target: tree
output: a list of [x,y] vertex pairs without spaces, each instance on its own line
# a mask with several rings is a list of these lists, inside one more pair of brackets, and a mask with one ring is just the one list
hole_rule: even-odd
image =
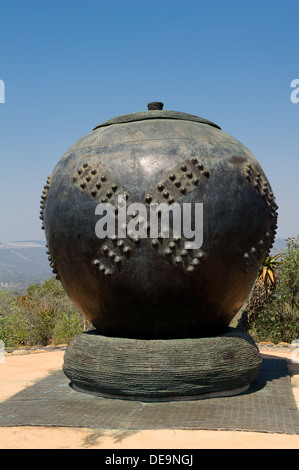
[[279,274],[279,291],[289,303],[292,309],[298,309],[299,280],[299,236],[287,239],[288,243],[286,251],[284,255],[281,267]]
[[254,325],[254,329],[253,333],[263,340],[271,341],[275,343],[280,342],[289,342],[299,337],[299,236],[288,239],[288,243],[287,248],[283,254],[281,263],[277,271],[277,282],[275,291],[264,307],[262,313],[257,319]]

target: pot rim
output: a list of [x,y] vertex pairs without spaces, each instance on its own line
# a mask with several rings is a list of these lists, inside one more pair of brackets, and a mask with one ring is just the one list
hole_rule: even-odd
[[182,112],[176,111],[157,109],[150,109],[147,111],[142,111],[134,113],[126,114],[115,117],[100,124],[93,128],[93,131],[99,128],[104,127],[110,126],[110,125],[126,123],[140,121],[154,119],[169,119],[190,121],[194,122],[203,123],[211,126],[221,130],[219,126],[211,121],[205,119],[198,116]]

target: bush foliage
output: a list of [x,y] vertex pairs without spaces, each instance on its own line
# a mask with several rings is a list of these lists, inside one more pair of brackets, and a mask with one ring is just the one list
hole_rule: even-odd
[[275,289],[269,298],[256,319],[250,333],[256,341],[270,341],[274,343],[285,342],[290,342],[294,339],[299,338],[299,237],[288,239],[287,247],[281,258],[281,262],[277,268],[276,275],[277,280]]
[[81,313],[70,300],[60,282],[53,277],[43,284],[37,284],[28,288],[26,293],[22,295],[17,295],[12,292],[0,292],[0,338],[4,343],[6,348],[11,348],[23,346],[30,346],[68,343],[73,336],[92,326],[88,324]]

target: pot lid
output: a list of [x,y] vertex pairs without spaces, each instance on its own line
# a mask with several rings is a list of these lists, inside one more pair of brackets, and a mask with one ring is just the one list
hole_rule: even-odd
[[182,112],[177,111],[163,110],[164,103],[160,102],[152,102],[148,104],[148,111],[143,111],[129,114],[121,115],[104,122],[93,129],[95,130],[101,127],[105,127],[110,125],[153,119],[169,119],[184,120],[202,123],[209,125],[221,130],[219,126],[212,122],[203,118],[193,115]]

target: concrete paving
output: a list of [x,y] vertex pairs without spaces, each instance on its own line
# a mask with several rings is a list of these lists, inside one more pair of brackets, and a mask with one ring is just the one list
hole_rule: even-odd
[[[77,422],[60,425],[53,417],[64,416],[58,405],[65,405],[67,402],[57,402],[57,394],[54,393],[55,383],[61,387],[61,397],[68,386],[68,393],[72,393],[77,404],[106,400],[77,392],[71,389],[61,373],[64,349],[48,351],[32,350],[30,354],[22,353],[5,356],[5,361],[0,364],[0,409],[3,413],[0,422],[0,448],[5,449],[65,448],[70,449],[250,449],[280,448],[285,449],[299,449],[299,435],[296,429],[299,404],[299,363],[290,361],[293,351],[289,349],[285,351],[261,349],[262,357],[275,364],[276,375],[269,381],[271,388],[264,387],[241,396],[202,400],[184,403],[184,410],[180,402],[180,419],[184,418],[189,428],[182,429],[181,422],[170,420],[171,412],[165,422],[166,413],[159,416],[164,422],[163,429],[159,429],[160,425],[156,418],[150,422],[149,416],[156,404],[148,404],[146,413],[140,414],[140,408],[135,406],[135,419],[127,422],[127,426],[120,427],[115,404],[110,404],[110,421],[91,423],[91,413],[85,413],[89,417],[86,425],[81,421],[85,410],[73,408],[67,412],[81,419],[80,426]],[[228,426],[228,415],[224,413],[225,409],[224,400],[234,400],[239,414],[243,411],[247,416],[244,422],[251,422],[254,427],[254,432],[241,426],[239,430],[234,429],[236,421],[234,417],[235,413],[230,412],[230,419],[233,426],[231,430],[223,430],[215,420],[221,409],[224,428]],[[205,423],[216,423],[217,429],[198,429],[200,420],[196,420],[197,429],[190,429],[194,424],[194,411],[199,413],[206,408]],[[28,422],[28,416],[34,417],[34,403],[36,412],[35,417],[40,419],[42,405],[47,403],[48,410],[44,415],[44,422]],[[259,396],[259,407],[250,407],[248,401],[263,390],[264,397]],[[277,371],[282,365],[281,358],[286,358],[288,375]],[[280,425],[279,433],[270,429],[271,419]],[[128,410],[128,402],[115,400],[121,403],[122,414]],[[291,405],[285,402],[286,389],[291,395]],[[14,420],[23,416],[25,422],[15,421],[19,424],[14,426]],[[268,414],[268,419],[260,419],[261,411],[265,418],[265,409]],[[240,405],[240,400],[247,400],[246,407]],[[262,432],[265,424],[269,425],[267,432]],[[216,399],[215,413],[210,414]],[[31,412],[26,415],[26,409],[31,406]],[[261,427],[257,432],[258,416]],[[40,400],[43,392],[44,401]],[[269,417],[269,410],[274,415]],[[49,396],[44,395],[48,389]],[[290,422],[290,407],[292,417]],[[52,412],[53,419],[49,421]]]

